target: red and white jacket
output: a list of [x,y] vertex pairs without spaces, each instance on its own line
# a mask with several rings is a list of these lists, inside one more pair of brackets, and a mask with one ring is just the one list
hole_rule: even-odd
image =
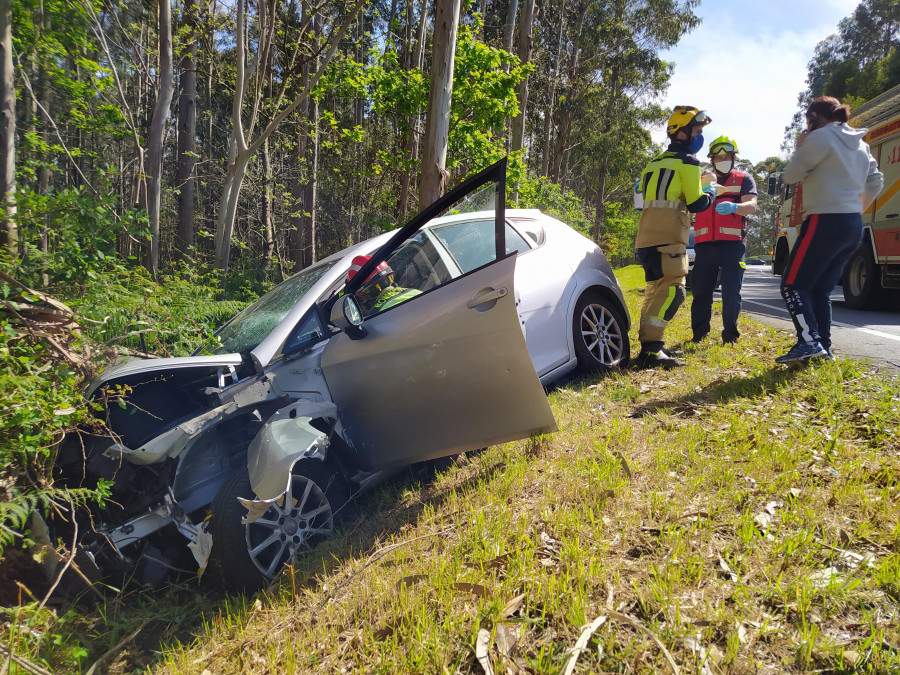
[[695,244],[711,241],[742,241],[743,233],[744,217],[737,214],[723,215],[715,212],[715,205],[724,201],[740,203],[741,197],[741,189],[745,174],[733,169],[728,175],[724,183],[725,190],[718,195],[713,206],[696,214],[694,226]]

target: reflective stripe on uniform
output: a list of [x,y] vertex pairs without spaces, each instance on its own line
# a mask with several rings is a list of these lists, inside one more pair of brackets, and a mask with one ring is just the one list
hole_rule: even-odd
[[664,317],[668,309],[672,304],[675,299],[676,293],[676,286],[670,286],[667,297],[661,308],[657,318],[664,321]]
[[718,231],[722,234],[736,236],[742,236],[742,229],[740,228],[720,227]]
[[695,237],[698,235],[704,235],[710,230],[706,227],[702,228],[699,228],[699,229],[695,227]]
[[663,208],[680,209],[683,205],[682,201],[674,200],[659,200],[656,199],[652,200],[646,200],[644,203],[644,208]]

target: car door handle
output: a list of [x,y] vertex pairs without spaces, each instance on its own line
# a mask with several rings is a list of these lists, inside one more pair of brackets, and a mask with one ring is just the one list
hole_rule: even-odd
[[468,301],[467,306],[470,309],[474,309],[487,303],[493,302],[504,297],[509,294],[507,288],[501,288],[497,289],[483,289],[479,291]]

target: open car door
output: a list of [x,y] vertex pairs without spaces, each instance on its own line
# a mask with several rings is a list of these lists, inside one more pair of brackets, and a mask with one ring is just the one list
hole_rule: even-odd
[[[504,253],[506,159],[500,161],[456,188],[415,217],[362,266],[342,293],[357,300],[364,321],[332,337],[322,355],[322,368],[349,443],[355,448],[361,465],[372,470],[395,467],[556,430],[554,418],[527,351],[516,308],[513,283],[516,255]],[[486,263],[464,274],[462,265],[423,228],[434,218],[446,213],[481,209],[493,206],[496,228],[482,228],[470,247],[484,255]],[[389,265],[391,287],[382,263]],[[382,280],[373,290],[371,279]],[[381,300],[391,296],[396,302]]]

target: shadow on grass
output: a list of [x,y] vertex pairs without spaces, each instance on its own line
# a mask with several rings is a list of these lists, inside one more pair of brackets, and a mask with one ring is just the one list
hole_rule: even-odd
[[798,375],[798,369],[787,369],[776,367],[751,377],[742,377],[718,378],[701,388],[699,392],[694,391],[684,395],[670,398],[660,398],[644,403],[636,404],[631,417],[642,417],[662,411],[678,415],[691,414],[697,408],[712,404],[722,404],[740,398],[755,398],[761,395],[774,395]]

